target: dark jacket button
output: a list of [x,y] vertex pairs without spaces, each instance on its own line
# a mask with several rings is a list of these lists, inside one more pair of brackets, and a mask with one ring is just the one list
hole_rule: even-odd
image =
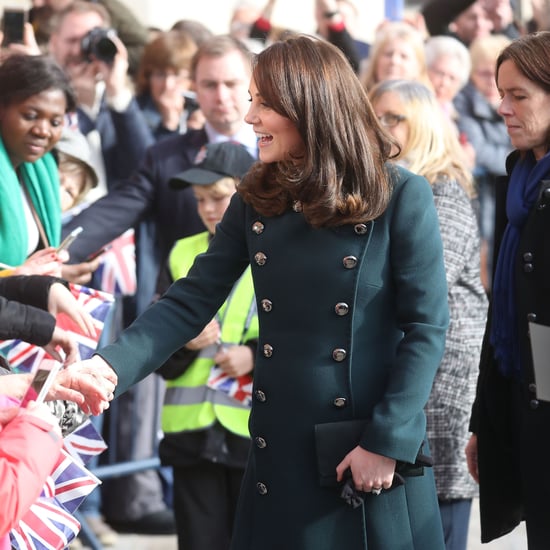
[[336,348],[338,349],[333,350],[332,355],[333,359],[338,362],[344,361],[347,355],[347,351],[346,350],[341,348]]
[[255,392],[255,396],[258,401],[261,402],[265,402],[267,398],[266,399],[266,394],[261,390],[256,390]]
[[525,252],[523,255],[523,261],[526,262],[532,262],[534,257],[533,253],[531,252]]
[[341,303],[337,303],[335,307],[335,311],[338,316],[344,316],[348,314],[349,312],[349,305],[343,302],[339,302]]
[[356,267],[358,262],[357,258],[354,256],[347,256],[343,258],[343,264],[346,269],[352,269]]
[[268,489],[266,485],[264,483],[258,482],[256,485],[258,493],[261,495],[265,495],[268,493]]
[[266,440],[262,437],[256,437],[255,440],[256,446],[261,449],[265,448],[267,445],[267,444]]
[[259,266],[263,266],[266,264],[267,260],[267,256],[262,252],[259,252],[255,254],[254,259],[257,265]]
[[534,265],[531,263],[525,263],[523,268],[524,272],[529,273],[533,272],[534,270]]
[[529,404],[530,408],[534,410],[538,408],[539,406],[539,401],[536,399],[532,399]]
[[263,233],[265,227],[263,223],[259,221],[256,221],[252,226],[252,230],[255,234],[259,235],[259,234]]
[[536,384],[534,383],[530,383],[528,387],[529,391],[533,393],[536,393]]
[[342,408],[347,406],[347,399],[343,397],[338,397],[334,399],[333,404],[338,408]]
[[537,318],[537,314],[535,313],[529,313],[528,312],[527,317],[528,322],[536,322]]

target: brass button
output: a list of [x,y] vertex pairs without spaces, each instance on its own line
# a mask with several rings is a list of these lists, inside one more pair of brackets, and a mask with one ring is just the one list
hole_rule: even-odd
[[365,235],[368,231],[368,227],[367,225],[363,223],[359,223],[354,226],[354,230],[357,235]]
[[263,496],[264,495],[265,495],[268,493],[268,489],[266,485],[264,483],[258,482],[256,485],[258,493]]
[[333,350],[332,355],[333,359],[338,362],[344,361],[347,356],[347,352],[346,350],[341,348],[338,348]]
[[258,401],[263,403],[264,402],[266,401],[266,394],[261,390],[256,390],[255,392],[255,396]]
[[256,221],[252,226],[252,230],[255,234],[259,235],[259,234],[263,233],[265,227],[263,223],[259,221]]
[[297,200],[295,202],[294,200],[292,207],[295,212],[299,213],[303,212],[303,206],[301,201]]
[[347,256],[343,258],[343,264],[346,269],[352,269],[356,267],[358,262],[357,258],[354,256]]
[[344,316],[348,314],[349,312],[349,307],[347,303],[341,302],[337,303],[335,307],[335,311],[338,316]]
[[270,344],[264,344],[263,349],[263,353],[264,357],[268,358],[272,357],[274,349],[273,348]]
[[343,397],[338,397],[334,399],[333,404],[338,408],[342,408],[347,406],[347,399]]
[[272,302],[268,299],[263,299],[261,302],[261,304],[263,311],[268,313],[272,311],[273,306]]
[[262,252],[257,252],[254,257],[255,261],[258,266],[263,266],[266,264],[267,260],[267,255]]
[[267,447],[267,443],[265,439],[262,437],[256,437],[255,440],[256,446],[261,449],[265,448]]

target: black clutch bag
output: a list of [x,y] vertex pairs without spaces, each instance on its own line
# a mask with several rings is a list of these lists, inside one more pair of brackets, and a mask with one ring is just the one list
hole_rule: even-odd
[[[318,424],[314,426],[318,470],[320,485],[326,487],[335,487],[339,485],[336,479],[336,467],[342,461],[346,454],[358,445],[365,425],[365,420],[358,419],[347,421]],[[411,476],[420,476],[424,474],[424,467],[429,467],[433,465],[432,457],[422,454],[422,445],[415,462],[411,463],[397,461],[393,486],[400,485],[405,482],[404,478]]]

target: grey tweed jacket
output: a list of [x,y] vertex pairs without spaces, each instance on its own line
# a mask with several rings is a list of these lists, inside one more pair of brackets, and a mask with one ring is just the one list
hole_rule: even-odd
[[469,435],[468,425],[477,382],[479,359],[487,311],[487,298],[480,279],[480,242],[477,221],[470,199],[457,181],[437,182],[432,188],[440,225],[447,278],[450,322],[447,334],[445,352],[435,378],[430,398],[426,407],[428,437],[434,461],[434,471],[439,500],[445,500],[477,496],[477,485],[468,473],[464,451]]

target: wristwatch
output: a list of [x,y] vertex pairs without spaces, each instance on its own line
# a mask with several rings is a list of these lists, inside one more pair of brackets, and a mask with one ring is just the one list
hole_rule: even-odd
[[338,10],[333,10],[335,11],[327,11],[323,13],[323,17],[329,19],[340,13]]

